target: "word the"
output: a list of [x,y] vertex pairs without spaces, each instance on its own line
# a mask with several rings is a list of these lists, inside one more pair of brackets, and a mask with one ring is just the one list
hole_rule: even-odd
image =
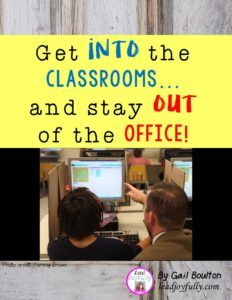
[[[99,143],[98,134],[95,130],[91,130],[90,127],[85,127],[85,131],[84,133],[76,127],[74,131],[73,131],[76,143],[83,143],[81,142],[90,143]],[[104,132],[103,137],[104,142],[108,143],[112,143],[114,138],[114,136],[113,132],[108,130]],[[83,142],[84,137],[83,136],[85,133],[85,139]]]
[[[150,54],[150,58],[152,61],[156,61],[158,58],[162,61],[174,61],[175,59],[173,55],[173,50],[169,48],[165,48],[167,47],[164,45],[160,45],[160,49],[158,50],[158,54],[156,54],[157,49],[152,46],[149,49]],[[186,49],[182,49],[178,51],[179,56],[179,59],[182,61],[187,61],[189,58],[189,51]]]

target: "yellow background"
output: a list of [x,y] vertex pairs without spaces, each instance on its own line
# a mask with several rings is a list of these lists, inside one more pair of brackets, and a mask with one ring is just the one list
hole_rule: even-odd
[[[231,74],[232,66],[232,36],[124,36],[112,35],[110,36],[0,36],[0,97],[1,101],[0,116],[1,123],[0,138],[0,147],[117,147],[232,147],[231,129],[232,125],[232,78]],[[45,79],[48,69],[60,69],[63,75],[69,70],[90,69],[122,70],[129,69],[147,70],[152,69],[156,70],[157,86],[143,88],[127,87],[113,88],[87,87],[51,88],[47,86]],[[140,142],[125,142],[124,131],[127,124],[160,124],[183,124],[188,126],[189,133],[187,142],[171,142],[165,141],[155,142],[153,137],[146,143],[144,136]],[[119,39],[129,41],[133,39],[139,46],[139,54],[134,58],[130,58],[125,55],[125,46],[122,47],[123,55],[121,59],[115,59],[115,47],[111,47],[110,57],[103,57],[99,60],[88,61],[88,44],[91,37],[96,41],[100,41],[104,43],[107,38],[112,42]],[[177,93],[184,96],[190,94],[198,96],[192,102],[192,113],[186,113],[185,109],[180,113],[163,111],[158,113],[153,111],[153,100],[157,94],[164,96]],[[97,116],[87,116],[87,105],[92,102],[101,102],[104,98],[111,109],[114,103],[121,102],[128,110],[128,103],[144,103],[138,114],[133,120],[128,120],[128,113],[124,116],[104,116],[100,110]],[[44,103],[57,103],[60,112],[60,116],[30,116],[30,105],[35,102],[40,104],[42,111],[45,107]],[[75,143],[73,132],[75,126],[83,132],[83,140],[86,125],[97,131],[100,143]],[[161,57],[160,44],[172,49],[175,61],[151,61],[148,50],[152,44],[157,50],[157,55]],[[56,61],[54,54],[57,48],[69,49],[72,44],[76,48],[79,57],[77,61],[71,61],[69,54],[63,62]],[[62,126],[64,131],[59,135],[60,143],[53,143],[53,134],[47,143],[41,143],[38,138],[38,133],[44,129],[51,133],[57,126]],[[41,62],[36,58],[35,51],[40,44],[48,45],[52,53],[48,61]],[[74,98],[77,115],[72,117],[64,114],[63,107],[69,100]],[[108,130],[114,131],[114,143],[103,143],[103,133]],[[190,52],[188,61],[179,61],[179,51],[184,47]],[[179,85],[179,89],[167,88],[169,84],[173,86]],[[161,90],[160,85],[166,86]]]

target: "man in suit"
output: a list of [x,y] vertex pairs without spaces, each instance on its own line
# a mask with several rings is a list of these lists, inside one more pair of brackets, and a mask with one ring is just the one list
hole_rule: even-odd
[[188,199],[183,189],[176,185],[171,183],[161,182],[152,189],[148,195],[146,195],[141,191],[126,183],[126,187],[129,189],[128,196],[130,197],[135,201],[144,204],[144,223],[147,229],[152,242],[150,246],[145,249],[134,258],[136,260],[192,260],[192,232],[189,230],[183,230],[183,228],[187,212]]

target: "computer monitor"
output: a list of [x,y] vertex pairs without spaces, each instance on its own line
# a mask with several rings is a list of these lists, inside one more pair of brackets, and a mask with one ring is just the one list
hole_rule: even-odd
[[191,199],[192,201],[192,158],[190,157],[174,157],[176,158],[171,158],[173,165],[180,169],[182,169],[185,173],[185,180],[184,189],[190,201]]
[[93,192],[99,197],[102,202],[124,202],[124,159],[118,157],[113,158],[95,157],[96,158],[82,157],[84,158],[69,159],[69,167],[70,185],[72,189],[79,187],[86,187]]

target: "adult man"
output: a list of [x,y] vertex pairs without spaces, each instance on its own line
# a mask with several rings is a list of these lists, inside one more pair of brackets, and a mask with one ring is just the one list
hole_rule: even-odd
[[178,186],[174,184],[162,182],[154,187],[147,197],[142,191],[140,191],[129,184],[125,184],[130,191],[127,193],[134,201],[144,204],[144,222],[150,237],[152,240],[152,244],[135,257],[135,260],[192,260],[192,235],[191,231],[185,231],[183,228],[187,212],[187,207],[188,199],[184,191]]
[[48,246],[48,255],[51,260],[132,260],[137,254],[141,252],[144,247],[148,246],[151,242],[150,238],[148,238],[136,245],[130,245],[122,242],[121,240],[113,238],[98,238],[94,236],[94,232],[99,228],[102,218],[102,214],[103,212],[101,204],[97,196],[86,188],[78,188],[69,192],[61,201],[58,208],[58,214],[60,221],[60,226],[66,235],[50,242]]

